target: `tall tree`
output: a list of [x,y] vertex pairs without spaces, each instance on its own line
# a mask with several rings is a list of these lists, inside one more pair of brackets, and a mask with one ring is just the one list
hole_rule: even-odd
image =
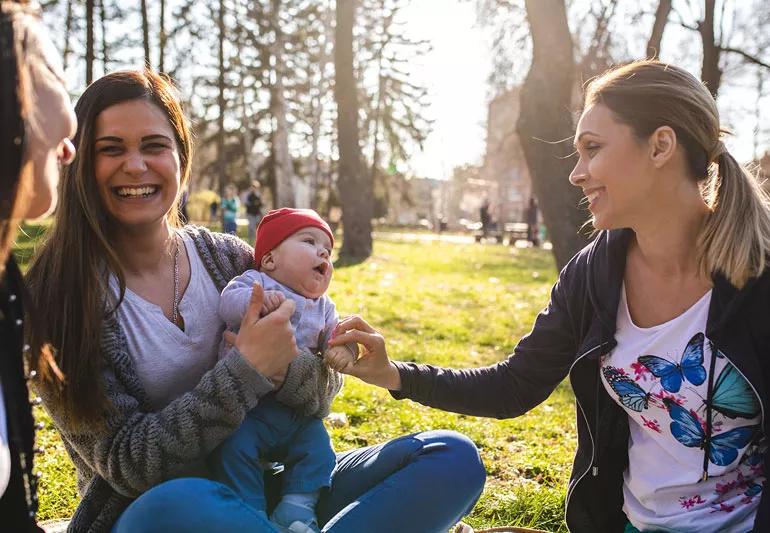
[[653,26],[647,45],[647,58],[654,58],[658,57],[660,53],[662,40],[665,28],[672,9],[672,0],[659,0],[655,15]]
[[543,140],[570,139],[574,134],[572,118],[570,114],[576,67],[574,58],[572,37],[568,25],[564,0],[525,0],[526,12],[532,38],[533,57],[531,65],[520,92],[520,113],[517,124],[517,130],[532,179],[532,184],[552,240],[554,254],[559,268],[565,265],[574,254],[585,245],[586,239],[576,231],[587,217],[578,207],[581,196],[578,189],[569,185],[566,180],[575,164],[570,143],[548,143]]
[[142,37],[144,53],[144,63],[145,67],[150,68],[152,64],[150,54],[150,49],[149,26],[147,4],[147,0],[141,0],[140,4],[141,10],[142,32]]
[[94,52],[94,0],[86,0],[86,81],[86,85],[89,85],[93,80],[93,67],[95,55]]
[[165,20],[166,8],[166,0],[160,0],[159,5],[160,14],[159,19],[159,37],[158,60],[158,68],[160,72],[165,72],[166,39],[167,40]]
[[99,0],[99,17],[100,25],[101,47],[102,71],[104,75],[109,71],[109,45],[107,35],[107,17],[105,4],[106,0]]
[[372,211],[372,185],[367,173],[363,171],[361,163],[358,116],[359,110],[357,83],[354,70],[354,42],[353,31],[356,14],[357,0],[337,0],[334,55],[335,61],[335,84],[334,88],[337,110],[339,165],[338,187],[341,203],[344,233],[341,256],[348,259],[362,259],[371,255],[372,249],[371,221]]
[[225,102],[225,78],[226,68],[224,51],[224,47],[226,39],[225,12],[225,0],[219,0],[217,15],[218,37],[218,89],[217,102],[218,106],[217,127],[217,149],[218,187],[220,195],[223,195],[225,187],[228,181],[226,169],[225,142],[225,130],[224,121],[226,109]]
[[73,24],[73,2],[76,0],[67,0],[65,22],[64,44],[62,48],[63,52],[63,69],[66,71],[68,67],[68,62],[71,51],[70,42]]
[[721,83],[722,71],[720,68],[720,53],[719,44],[716,39],[714,26],[715,20],[715,12],[716,4],[715,0],[704,0],[704,16],[702,21],[698,24],[703,50],[701,76],[702,80],[714,97],[716,97]]
[[270,85],[270,108],[274,121],[272,148],[272,152],[274,163],[275,195],[275,207],[295,207],[295,202],[293,186],[294,176],[293,164],[289,148],[289,127],[287,123],[284,78],[286,65],[285,50],[285,37],[282,27],[281,16],[282,0],[271,0],[270,19],[274,37],[270,49],[273,79]]
[[395,172],[401,162],[408,164],[412,151],[421,148],[431,128],[431,122],[425,118],[427,89],[414,83],[407,68],[409,61],[428,53],[431,44],[427,41],[409,39],[403,35],[403,23],[399,19],[400,12],[408,4],[403,0],[365,0],[361,18],[360,31],[362,38],[357,55],[359,76],[362,81],[363,108],[365,119],[362,143],[365,155],[369,160],[369,174],[373,184],[376,204],[385,210],[375,208],[375,217],[386,215],[391,190],[396,188],[399,177]]

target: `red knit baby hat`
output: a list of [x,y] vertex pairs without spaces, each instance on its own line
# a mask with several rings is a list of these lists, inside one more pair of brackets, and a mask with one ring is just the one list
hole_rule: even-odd
[[276,247],[287,238],[300,229],[306,227],[315,227],[320,229],[328,235],[333,248],[334,238],[330,227],[315,211],[308,209],[281,208],[268,212],[261,220],[257,229],[257,233],[254,254],[256,268],[260,267],[263,256]]

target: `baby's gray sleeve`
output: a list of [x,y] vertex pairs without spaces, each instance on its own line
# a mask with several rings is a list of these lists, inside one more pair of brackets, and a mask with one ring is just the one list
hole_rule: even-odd
[[237,330],[246,311],[251,297],[253,285],[255,282],[261,285],[261,280],[259,274],[256,270],[247,270],[247,271],[231,280],[221,293],[219,303],[219,314],[229,330]]

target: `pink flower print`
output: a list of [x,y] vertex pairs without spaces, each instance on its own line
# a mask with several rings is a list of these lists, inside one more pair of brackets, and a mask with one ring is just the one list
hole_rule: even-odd
[[734,489],[736,486],[736,481],[732,481],[724,483],[717,483],[715,491],[718,495],[723,496]]
[[661,433],[661,429],[659,424],[657,420],[653,419],[654,420],[650,420],[646,419],[643,415],[641,417],[644,423],[644,426],[658,433]]
[[700,495],[696,495],[690,498],[683,497],[679,497],[680,502],[680,506],[685,509],[690,509],[696,505],[706,503],[701,497]]
[[671,393],[661,389],[661,390],[653,394],[653,396],[662,401],[668,399],[677,404],[683,407],[684,403],[684,399],[681,395]]
[[641,380],[643,381],[647,381],[648,377],[651,373],[644,365],[638,362],[635,362],[630,365],[634,372],[634,379],[637,381]]
[[719,503],[719,507],[713,506],[712,509],[711,513],[722,512],[728,513],[732,512],[735,508],[735,507],[736,506],[723,503]]

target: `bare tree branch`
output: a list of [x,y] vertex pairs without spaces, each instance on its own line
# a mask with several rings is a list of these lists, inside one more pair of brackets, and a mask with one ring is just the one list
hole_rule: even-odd
[[738,49],[730,47],[719,46],[718,48],[721,52],[732,53],[737,54],[743,57],[745,61],[765,68],[770,69],[770,63],[764,61],[758,57],[751,54],[743,50]]

